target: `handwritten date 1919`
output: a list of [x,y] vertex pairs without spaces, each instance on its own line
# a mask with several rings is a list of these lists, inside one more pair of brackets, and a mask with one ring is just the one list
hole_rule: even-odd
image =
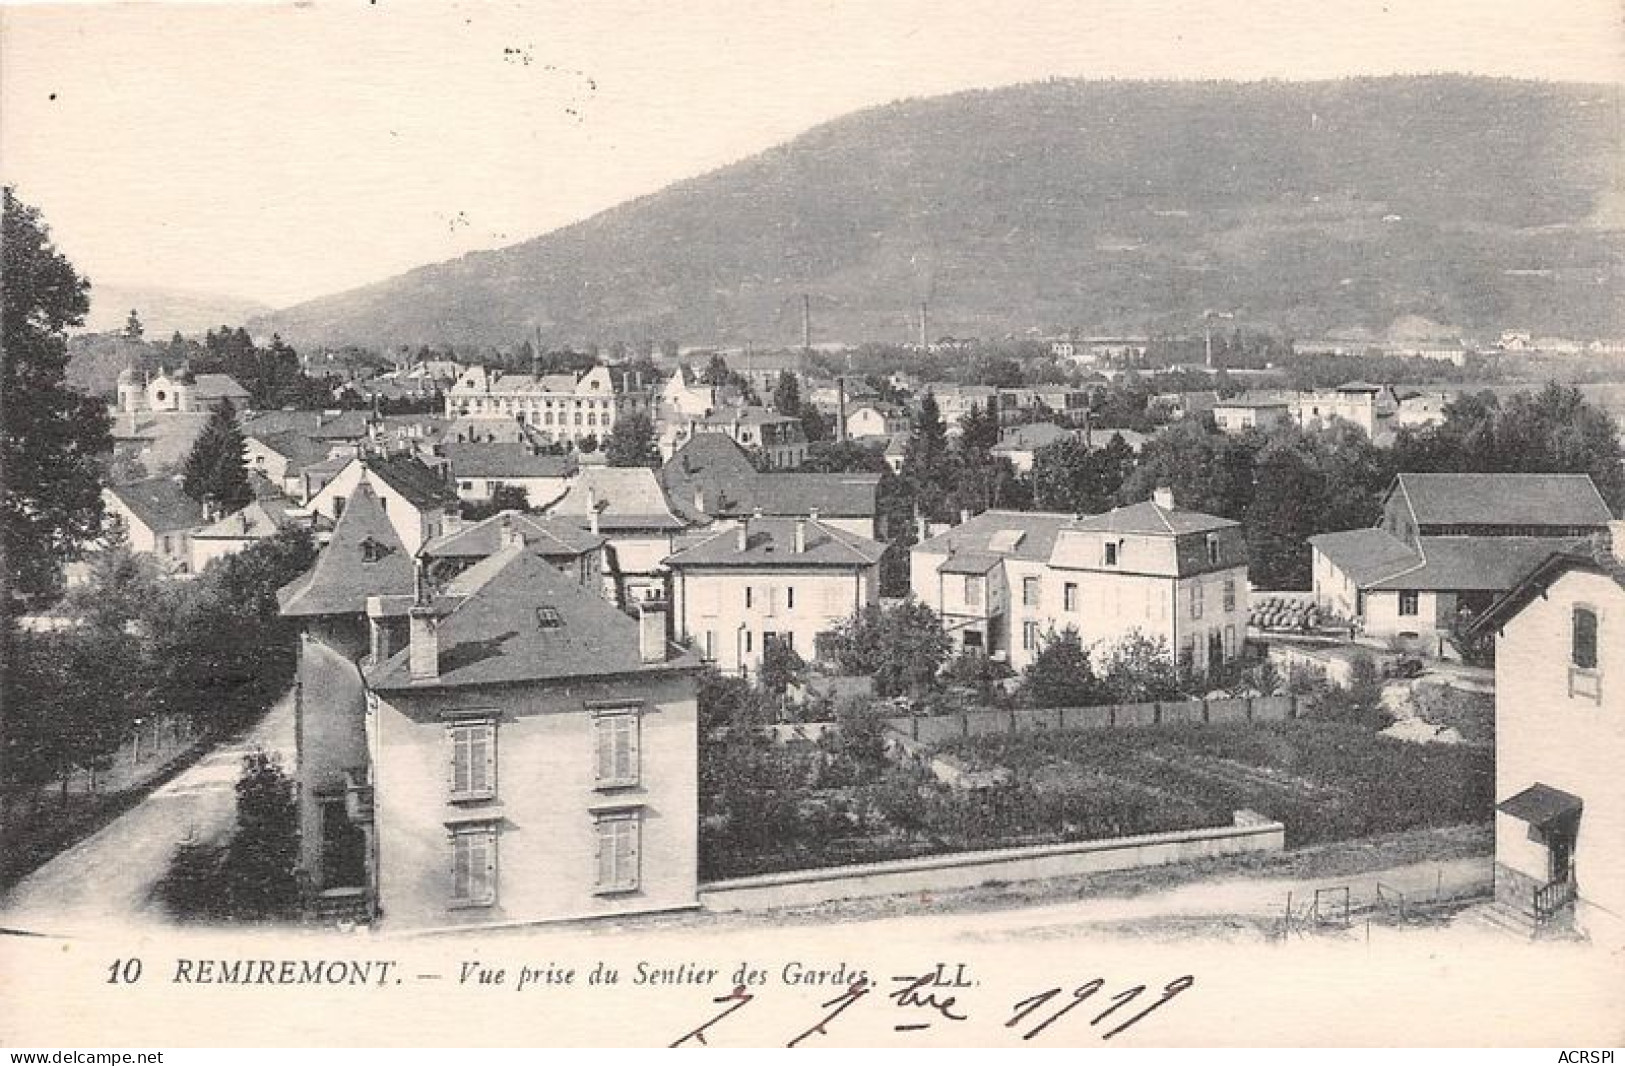
[[[1132,985],[1114,993],[1107,992],[1105,978],[1090,979],[1067,992],[1061,985],[1016,1000],[1004,1028],[1019,1032],[1023,1041],[1032,1041],[1099,994],[1092,1007],[1102,1007],[1088,1021],[1102,1040],[1109,1040],[1140,1023],[1196,984],[1194,976],[1184,975],[1167,982],[1159,993],[1147,991],[1146,985]],[[962,990],[973,986],[959,975],[950,980],[941,964],[919,975],[892,979],[898,987],[887,996],[894,1008],[906,1011],[913,1016],[895,1022],[894,1031],[905,1032],[929,1028],[933,1021],[966,1022],[971,1012],[948,989]],[[861,976],[842,992],[819,1005],[820,1017],[788,1042],[791,1048],[829,1035],[832,1024],[876,989],[869,979]],[[707,1032],[758,998],[739,985],[729,994],[712,999],[719,1009],[698,1026],[672,1043],[708,1045]]]
[[[1014,1013],[1006,1023],[1006,1028],[1019,1028],[1032,1019],[1037,1022],[1021,1034],[1024,1041],[1033,1039],[1104,988],[1106,982],[1099,977],[1073,988],[1069,996],[1064,996],[1061,987],[1054,987],[1021,1000],[1014,1005]],[[1118,1015],[1119,1010],[1136,1002],[1146,991],[1145,985],[1132,986],[1110,996],[1108,1005],[1090,1020],[1090,1026],[1098,1026],[1109,1018],[1118,1023],[1101,1033],[1101,1039],[1108,1040],[1135,1025],[1194,985],[1195,977],[1186,974],[1165,984],[1159,998],[1130,1014]]]

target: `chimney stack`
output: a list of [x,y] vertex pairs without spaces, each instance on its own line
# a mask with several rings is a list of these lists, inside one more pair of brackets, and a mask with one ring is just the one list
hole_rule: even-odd
[[504,549],[513,546],[523,547],[526,542],[523,534],[514,526],[511,515],[507,512],[503,512],[500,519],[500,526],[499,547]]
[[797,554],[805,553],[806,547],[806,520],[797,517],[794,523],[793,551]]
[[736,530],[736,551],[743,553],[748,549],[749,541],[749,532],[750,518],[742,516]]
[[409,677],[414,682],[437,680],[439,674],[438,619],[433,605],[419,603],[409,609]]
[[836,440],[844,443],[847,439],[847,428],[846,424],[847,414],[846,389],[844,376],[837,374],[837,415]]
[[639,647],[641,661],[647,665],[666,661],[668,644],[667,621],[667,605],[663,599],[657,597],[640,601],[638,605],[639,621]]
[[695,510],[703,514],[706,513],[706,496],[704,486],[695,486],[693,502]]
[[803,337],[802,344],[803,350],[810,350],[811,342],[810,295],[803,293],[802,298],[802,331]]
[[1157,506],[1167,510],[1176,510],[1175,498],[1171,486],[1159,485],[1154,490],[1153,501]]
[[1613,558],[1621,563],[1625,563],[1625,520],[1615,520],[1609,522],[1607,527]]
[[961,525],[968,523],[971,517],[971,512],[967,509],[961,509],[959,513],[959,520]]

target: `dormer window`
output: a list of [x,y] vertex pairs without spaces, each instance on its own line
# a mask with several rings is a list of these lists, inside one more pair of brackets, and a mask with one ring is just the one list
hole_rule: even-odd
[[554,630],[563,628],[564,623],[561,615],[555,607],[548,605],[544,605],[536,607],[536,613],[538,628],[542,630]]
[[376,563],[393,553],[394,549],[368,536],[359,544],[362,562],[366,564]]
[[1220,541],[1217,534],[1209,534],[1206,541],[1208,561],[1210,565],[1217,565],[1220,561]]

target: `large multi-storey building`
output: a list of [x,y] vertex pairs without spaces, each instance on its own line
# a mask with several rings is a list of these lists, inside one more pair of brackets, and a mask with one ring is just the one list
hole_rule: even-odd
[[1241,527],[1233,521],[1175,508],[1171,495],[1160,489],[1155,499],[1097,515],[988,511],[915,546],[910,562],[913,595],[938,611],[957,651],[980,651],[1024,670],[1052,634],[1074,628],[1085,645],[1117,642],[1135,632],[1163,641],[1182,669],[1208,672],[1241,654],[1247,614],[1246,545]]
[[597,366],[579,375],[566,374],[541,375],[520,373],[497,373],[479,365],[466,369],[446,394],[447,417],[507,417],[530,426],[549,441],[578,443],[590,437],[602,442],[622,417],[639,412],[653,419],[659,381],[643,379],[637,372],[618,367]]

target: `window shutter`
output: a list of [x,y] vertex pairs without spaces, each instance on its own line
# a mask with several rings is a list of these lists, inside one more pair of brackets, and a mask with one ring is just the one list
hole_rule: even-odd
[[453,795],[462,795],[467,793],[470,787],[469,774],[469,748],[466,730],[454,727],[451,731],[452,752],[451,791]]
[[496,788],[496,729],[494,725],[486,725],[477,728],[477,734],[480,738],[483,751],[483,760],[480,766],[483,777],[476,786],[481,790],[494,793]]
[[482,833],[480,840],[483,846],[484,857],[483,864],[483,883],[480,894],[481,899],[487,901],[494,900],[495,896],[496,858],[496,840],[494,832]]
[[607,781],[614,777],[614,745],[611,719],[602,716],[596,720],[595,736],[596,740],[596,776],[599,781]]
[[453,836],[452,897],[456,900],[463,900],[469,898],[470,884],[470,862],[468,838],[462,835]]
[[621,822],[621,830],[625,845],[622,851],[622,861],[618,870],[618,883],[628,887],[635,887],[638,881],[640,834],[640,820],[634,817]]
[[634,781],[640,778],[640,717],[635,714],[629,714],[624,717],[626,765],[623,779]]
[[597,883],[600,888],[613,886],[613,822],[600,822],[597,827],[596,839],[597,843]]

